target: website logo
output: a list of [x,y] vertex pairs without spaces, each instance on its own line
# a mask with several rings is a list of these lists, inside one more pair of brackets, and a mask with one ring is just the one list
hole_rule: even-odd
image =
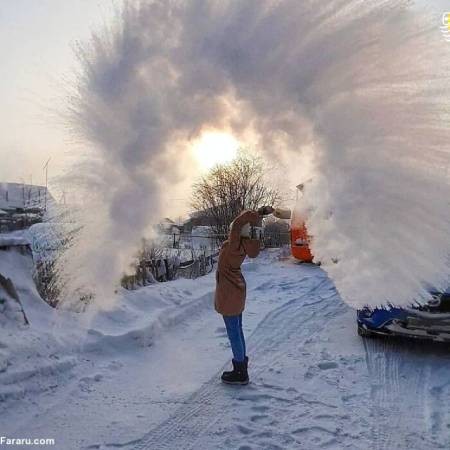
[[444,12],[442,15],[441,24],[440,28],[445,40],[449,42],[450,42],[450,12]]

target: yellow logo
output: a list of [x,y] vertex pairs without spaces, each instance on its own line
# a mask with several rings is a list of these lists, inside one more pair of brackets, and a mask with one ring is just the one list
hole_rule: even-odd
[[450,12],[444,12],[442,16],[442,21],[441,19],[442,24],[440,28],[445,40],[450,42]]

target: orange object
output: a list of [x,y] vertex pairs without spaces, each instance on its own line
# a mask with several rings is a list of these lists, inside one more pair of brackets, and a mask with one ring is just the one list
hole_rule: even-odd
[[306,226],[303,221],[299,224],[293,225],[291,228],[291,245],[292,255],[297,259],[304,262],[313,262],[313,257],[309,245],[311,239],[307,232]]
[[[313,256],[311,252],[310,247],[311,238],[308,234],[304,218],[300,217],[299,213],[294,210],[292,214],[291,223],[291,248],[292,256],[301,261],[311,263],[313,260]],[[298,201],[298,194],[303,192],[303,184],[297,185],[297,203]]]

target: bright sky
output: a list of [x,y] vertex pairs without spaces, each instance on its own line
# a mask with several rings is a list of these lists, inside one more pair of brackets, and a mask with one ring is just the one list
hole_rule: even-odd
[[[29,182],[32,175],[34,183],[43,183],[44,177],[42,167],[46,160],[51,157],[49,177],[59,173],[62,167],[65,153],[70,150],[71,138],[58,119],[58,108],[62,108],[64,80],[72,76],[71,69],[76,65],[71,45],[78,40],[85,40],[89,35],[89,30],[108,20],[113,10],[113,5],[117,5],[122,0],[0,0],[0,52],[2,56],[0,74],[0,121],[1,125],[0,142],[0,181],[22,181]],[[450,9],[449,0],[431,0],[438,12]]]
[[58,108],[62,108],[65,81],[72,76],[72,69],[76,63],[71,46],[78,40],[86,39],[89,35],[89,30],[97,26],[111,15],[116,0],[0,0],[0,53],[2,57],[1,64],[0,101],[0,120],[2,132],[0,134],[0,181],[22,181],[29,182],[32,175],[34,183],[43,183],[44,177],[42,166],[50,156],[49,176],[56,174],[61,170],[64,152],[68,149],[71,137],[58,119]]

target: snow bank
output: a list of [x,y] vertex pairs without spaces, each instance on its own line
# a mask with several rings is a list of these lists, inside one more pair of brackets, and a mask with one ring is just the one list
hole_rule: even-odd
[[[32,395],[53,390],[70,382],[74,371],[82,370],[81,366],[90,353],[98,356],[116,354],[124,356],[135,349],[152,345],[164,331],[196,315],[199,311],[212,309],[212,292],[215,278],[211,275],[195,280],[180,279],[169,283],[159,283],[133,291],[119,290],[115,306],[106,311],[99,311],[95,306],[82,314],[62,309],[53,309],[40,298],[33,281],[33,262],[30,254],[23,254],[13,249],[0,251],[0,274],[12,280],[29,321],[27,327],[17,314],[17,320],[13,320],[13,311],[5,311],[0,302],[0,323],[2,331],[0,338],[0,413],[17,400],[27,398]],[[86,357],[80,359],[82,351]],[[0,297],[4,296],[0,287]]]

